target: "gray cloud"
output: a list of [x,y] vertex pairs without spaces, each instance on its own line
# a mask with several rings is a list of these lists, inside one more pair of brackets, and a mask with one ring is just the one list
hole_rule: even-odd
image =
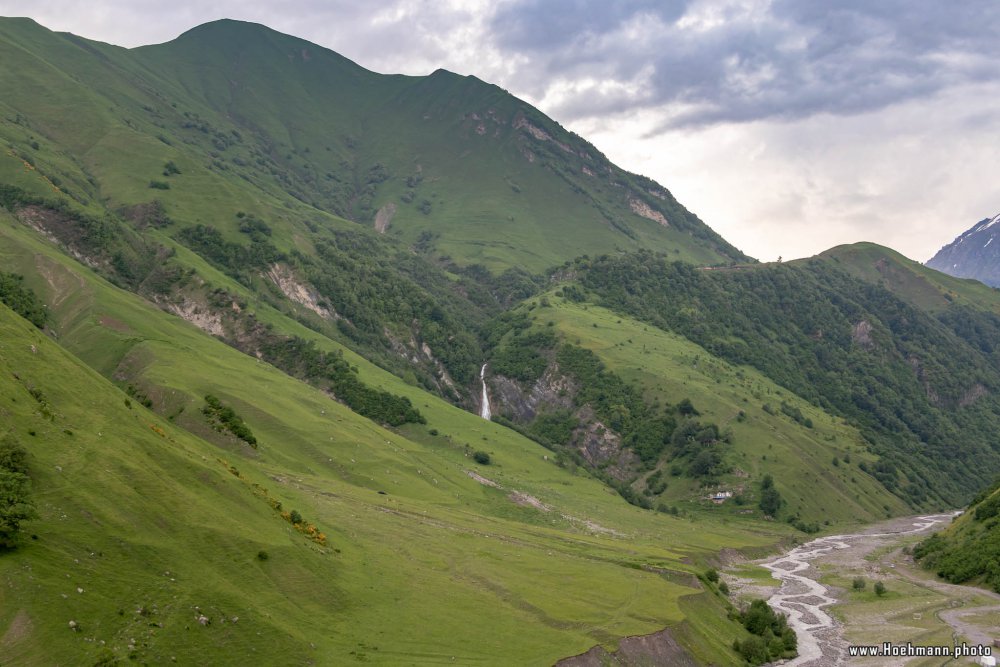
[[854,114],[875,110],[971,81],[997,80],[1000,43],[996,38],[1000,6],[991,0],[945,3],[929,0],[843,1],[832,3],[791,0],[735,3],[690,1],[665,3],[620,1],[609,5],[588,0],[561,0],[555,4],[536,0],[518,0],[496,13],[491,24],[500,50],[528,56],[534,72],[522,81],[535,97],[543,98],[553,80],[591,78],[604,84],[563,94],[553,111],[566,119],[659,107],[668,114],[664,127],[807,117],[817,113]]
[[425,0],[218,0],[210,5],[192,0],[92,0],[0,0],[0,15],[28,15],[48,27],[123,46],[164,42],[200,23],[223,17],[251,21],[324,45],[374,71],[425,74],[442,67],[500,84],[596,143],[614,162],[657,179],[737,246],[764,258],[802,256],[836,244],[866,238],[891,245],[917,259],[925,258],[977,220],[998,212],[994,138],[1000,131],[999,4],[991,0],[669,0],[451,0],[444,2]]

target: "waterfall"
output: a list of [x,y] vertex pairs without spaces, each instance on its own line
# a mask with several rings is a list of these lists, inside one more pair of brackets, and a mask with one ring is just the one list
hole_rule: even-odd
[[481,369],[480,377],[482,385],[482,405],[480,415],[483,419],[490,420],[491,418],[491,413],[487,388],[485,382],[485,369],[487,364],[485,362]]

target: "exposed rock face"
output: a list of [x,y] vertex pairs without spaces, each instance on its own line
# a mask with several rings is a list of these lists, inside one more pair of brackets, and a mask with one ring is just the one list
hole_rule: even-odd
[[522,424],[528,424],[540,413],[569,410],[574,411],[574,416],[581,424],[573,433],[569,445],[577,449],[590,466],[599,467],[616,479],[623,481],[632,478],[640,459],[630,450],[623,447],[619,436],[600,421],[589,406],[576,407],[574,397],[580,387],[561,373],[557,364],[553,362],[548,367],[542,377],[528,389],[523,388],[517,381],[503,376],[493,376],[488,378],[494,411]]
[[320,305],[320,296],[308,286],[296,280],[295,276],[288,267],[278,264],[273,264],[266,275],[274,282],[286,297],[325,318],[332,318],[336,315],[324,306]]
[[206,332],[219,337],[225,337],[225,332],[221,316],[207,307],[198,304],[192,301],[186,300],[181,303],[167,303],[163,305],[166,310],[182,318]]
[[937,252],[925,265],[944,273],[961,278],[972,278],[994,287],[1000,287],[1000,241],[996,240],[1000,233],[1000,215],[982,220]]
[[873,345],[873,341],[871,337],[871,333],[873,328],[871,324],[865,320],[861,320],[852,328],[852,340],[857,344],[867,348],[871,347]]
[[966,392],[966,394],[959,400],[958,407],[965,407],[974,403],[980,398],[985,396],[990,392],[981,384],[977,383]]
[[640,199],[630,198],[629,205],[633,212],[640,216],[658,223],[663,226],[669,226],[668,221],[662,213],[654,209],[648,204]]
[[623,448],[620,437],[598,420],[589,406],[585,406],[575,414],[584,424],[574,432],[573,443],[592,467],[604,467],[605,471],[619,481],[626,481],[634,475],[632,471],[639,463],[639,458],[630,450]]
[[397,211],[397,207],[395,203],[389,202],[377,210],[374,222],[374,227],[377,232],[381,233],[385,233]]
[[560,373],[557,365],[551,364],[540,379],[527,392],[514,380],[501,376],[491,376],[488,380],[496,411],[505,413],[513,420],[522,423],[530,422],[539,412],[573,408],[573,396],[578,389],[571,381]]

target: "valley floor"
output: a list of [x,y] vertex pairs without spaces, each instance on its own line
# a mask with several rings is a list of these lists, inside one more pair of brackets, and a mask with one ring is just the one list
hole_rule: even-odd
[[[791,611],[790,622],[799,634],[800,657],[786,664],[808,667],[829,667],[843,665],[906,665],[916,667],[950,664],[976,664],[976,658],[882,656],[870,657],[851,656],[851,647],[879,646],[889,641],[896,647],[942,647],[991,645],[997,638],[1000,625],[1000,595],[982,589],[945,583],[915,564],[907,548],[947,525],[952,515],[937,515],[929,517],[904,517],[882,522],[855,534],[824,537],[799,546],[778,557],[731,567],[728,578],[738,595],[771,596],[770,603]],[[785,580],[779,590],[776,580],[768,580],[765,568],[777,572]],[[881,597],[873,591],[875,582],[882,582],[887,591]],[[856,578],[864,579],[865,587],[859,591],[851,586]]]

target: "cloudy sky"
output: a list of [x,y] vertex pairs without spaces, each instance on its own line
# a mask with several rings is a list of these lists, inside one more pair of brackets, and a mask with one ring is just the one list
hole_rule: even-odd
[[868,240],[888,245],[921,262],[981,218],[1000,213],[1000,3],[990,0],[403,0],[359,3],[352,0],[216,0],[210,8],[200,0],[30,0],[0,0],[0,16],[30,16],[47,27],[125,46],[163,42],[200,23],[224,17],[255,21],[326,46],[375,71],[426,74],[440,67],[497,83],[588,139],[622,167],[651,177],[668,187],[678,199],[745,252],[765,260],[806,256],[837,244]]

